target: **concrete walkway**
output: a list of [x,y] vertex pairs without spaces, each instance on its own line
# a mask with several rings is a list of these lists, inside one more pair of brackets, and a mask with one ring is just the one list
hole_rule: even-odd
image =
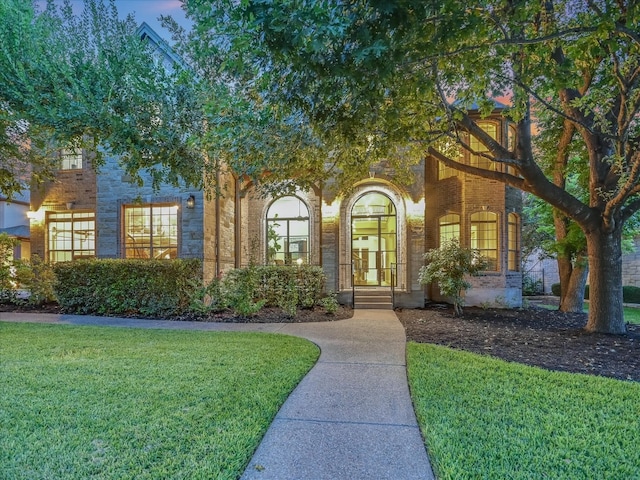
[[379,310],[356,310],[353,318],[336,322],[289,324],[235,324],[126,319],[88,316],[0,313],[0,320],[147,328],[275,332],[307,338],[321,347],[320,359],[287,400],[277,415],[242,477],[246,480],[255,479],[434,479],[412,407],[406,376],[404,329],[393,311]]

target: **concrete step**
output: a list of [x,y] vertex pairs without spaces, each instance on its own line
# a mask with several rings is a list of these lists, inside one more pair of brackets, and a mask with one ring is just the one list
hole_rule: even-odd
[[391,292],[384,290],[356,290],[354,301],[354,308],[359,309],[369,309],[392,310],[393,308]]

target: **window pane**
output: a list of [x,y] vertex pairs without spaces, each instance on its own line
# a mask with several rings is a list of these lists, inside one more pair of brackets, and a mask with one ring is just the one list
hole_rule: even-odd
[[95,214],[92,212],[52,213],[47,216],[47,223],[48,253],[50,262],[68,261],[79,258],[95,257]]
[[267,217],[267,263],[282,264],[296,264],[299,259],[306,264],[309,260],[309,209],[302,200],[294,196],[286,196],[278,199],[273,202],[268,210]]
[[511,212],[508,216],[508,269],[512,271],[520,271],[519,258],[519,233],[518,216]]
[[490,212],[478,212],[471,215],[471,240],[470,244],[471,248],[479,250],[481,254],[488,259],[489,263],[487,270],[498,270],[498,243],[497,220],[497,214]]
[[83,169],[83,163],[82,150],[80,149],[75,150],[69,149],[63,149],[61,153],[61,158],[60,169],[64,170]]
[[[479,154],[470,154],[470,165],[481,168],[494,170],[494,164],[490,159],[483,157],[480,153],[489,151],[487,147],[479,141],[473,134],[470,138],[470,147],[472,151],[479,152]],[[497,125],[493,123],[483,122],[479,122],[478,126],[488,134],[494,141],[497,137]]]
[[160,259],[177,258],[178,248],[178,208],[174,205],[149,205],[145,206],[125,206],[124,211],[125,258],[153,258]]
[[441,217],[439,221],[439,234],[440,246],[443,246],[447,242],[454,239],[460,240],[460,216],[456,214],[448,214]]

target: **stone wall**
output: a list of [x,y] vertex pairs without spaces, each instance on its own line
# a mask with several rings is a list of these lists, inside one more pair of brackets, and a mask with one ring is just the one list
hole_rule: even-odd
[[[97,236],[96,253],[99,258],[120,258],[124,256],[123,249],[122,215],[123,205],[165,203],[178,205],[179,239],[178,237],[179,251],[178,256],[182,258],[203,258],[203,238],[202,229],[203,207],[203,195],[201,191],[192,188],[163,185],[159,191],[154,191],[150,177],[143,174],[144,185],[140,187],[133,183],[131,178],[124,173],[116,159],[109,158],[101,168],[97,180],[97,195],[96,224]],[[194,196],[195,204],[193,209],[186,208],[186,202],[190,194]]]

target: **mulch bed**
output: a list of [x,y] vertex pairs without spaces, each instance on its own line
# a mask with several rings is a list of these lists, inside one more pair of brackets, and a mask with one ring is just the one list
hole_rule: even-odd
[[[237,315],[230,311],[216,312],[205,315],[187,314],[171,317],[162,317],[162,319],[181,321],[221,322],[230,323],[299,323],[333,321],[345,319],[352,317],[353,312],[351,307],[340,305],[334,314],[327,314],[325,310],[319,307],[308,309],[299,309],[294,317],[287,316],[280,308],[264,308],[256,315],[244,317]],[[60,314],[65,313],[57,303],[49,303],[37,306],[0,303],[0,312],[26,312]],[[146,318],[150,319],[158,317],[146,317],[139,315],[124,315],[117,315],[126,318]]]
[[449,306],[435,304],[424,309],[411,309],[397,310],[398,316],[405,327],[408,341],[437,344],[552,370],[598,375],[625,380],[640,381],[640,325],[627,325],[628,333],[624,335],[590,334],[582,330],[587,321],[587,314],[571,314],[535,307],[517,310],[465,308],[463,317],[454,317]]

